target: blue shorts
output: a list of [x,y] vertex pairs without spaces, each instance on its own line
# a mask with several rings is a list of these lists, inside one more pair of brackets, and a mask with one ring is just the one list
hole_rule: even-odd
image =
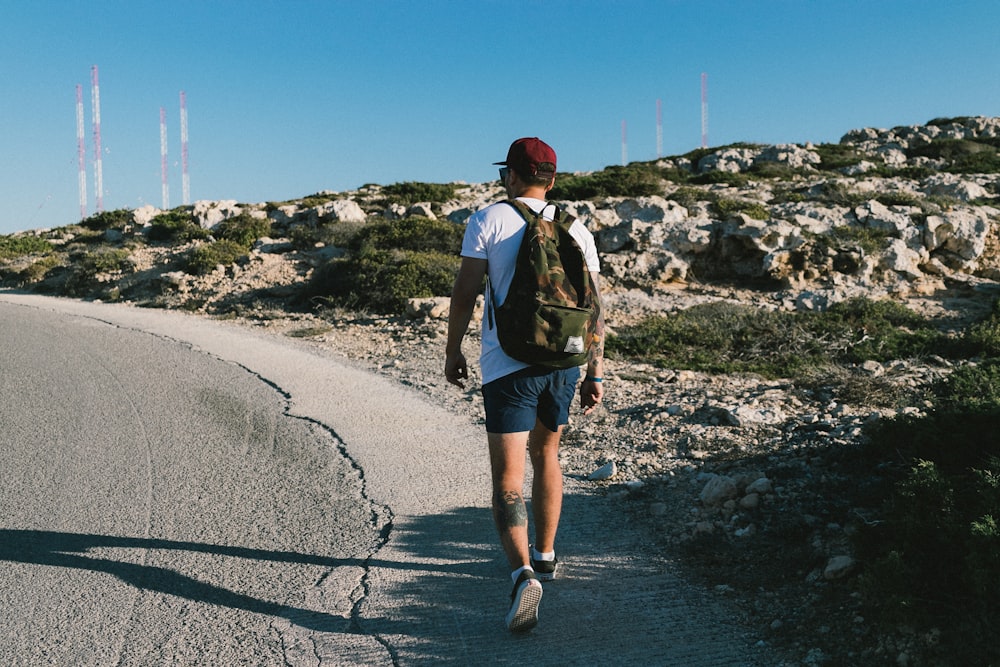
[[530,367],[487,383],[482,387],[486,416],[486,429],[488,433],[517,433],[533,430],[538,419],[548,430],[554,432],[569,421],[569,411],[581,371],[576,367],[559,370]]

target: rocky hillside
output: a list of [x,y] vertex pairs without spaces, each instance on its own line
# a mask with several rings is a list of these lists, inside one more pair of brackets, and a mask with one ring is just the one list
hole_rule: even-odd
[[[717,284],[752,285],[772,293],[775,307],[816,309],[858,294],[904,298],[939,294],[948,289],[1000,278],[997,225],[1000,220],[1000,117],[934,120],[923,126],[852,130],[837,145],[740,145],[696,151],[681,157],[562,177],[556,196],[590,195],[561,202],[595,233],[602,256],[606,289],[638,309],[665,307],[657,295],[684,285]],[[344,193],[323,192],[297,201],[277,203],[199,202],[192,207],[163,211],[148,206],[53,230],[35,230],[6,238],[0,253],[0,277],[4,285],[149,305],[217,312],[290,296],[318,266],[343,253],[323,231],[385,219],[416,216],[462,222],[474,211],[503,195],[498,183],[440,187],[434,201],[411,201],[422,192],[375,185]],[[218,270],[190,269],[190,255],[228,221],[242,215],[267,224],[248,252],[220,259]],[[205,235],[173,235],[163,219],[187,216]],[[15,252],[33,238],[44,252]]]
[[[733,301],[775,311],[821,311],[856,296],[896,299],[954,332],[991,311],[1000,276],[1000,118],[937,119],[921,126],[849,131],[837,145],[726,146],[589,174],[560,174],[553,195],[593,230],[602,256],[604,290],[611,327],[624,327],[649,313],[675,311],[708,301]],[[750,376],[725,376],[662,368],[641,361],[609,362],[606,409],[568,428],[563,456],[565,473],[601,485],[626,516],[649,524],[651,540],[681,560],[725,597],[736,599],[762,644],[780,649],[792,664],[933,664],[944,634],[881,626],[861,611],[856,575],[862,569],[850,544],[860,524],[878,523],[878,505],[857,495],[871,481],[856,470],[857,445],[868,425],[895,414],[919,414],[923,405],[891,406],[872,397],[872,390],[908,396],[954,369],[951,361],[940,359],[873,362],[849,371],[864,377],[863,390],[847,393]],[[247,319],[344,354],[430,395],[443,406],[477,418],[479,402],[443,382],[441,372],[447,289],[415,290],[404,311],[310,317],[317,275],[352,254],[351,238],[381,222],[436,221],[458,229],[472,212],[504,196],[498,183],[441,185],[410,183],[315,194],[296,201],[263,203],[207,202],[163,212],[152,207],[104,213],[73,225],[0,237],[0,281],[4,286]]]

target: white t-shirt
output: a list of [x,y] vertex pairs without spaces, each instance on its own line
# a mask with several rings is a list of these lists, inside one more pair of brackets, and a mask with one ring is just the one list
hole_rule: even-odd
[[[516,259],[527,222],[513,207],[504,203],[497,203],[478,211],[469,218],[464,236],[461,256],[487,260],[489,283],[495,294],[486,293],[487,307],[492,297],[494,304],[501,304],[505,300],[513,275]],[[491,329],[489,316],[484,314],[482,330],[482,346],[480,360],[483,385],[529,366],[506,355],[499,344],[495,325]],[[591,273],[600,273],[600,264],[593,236],[580,221],[576,219],[568,230],[582,249],[586,263]],[[555,206],[538,199],[521,197],[520,200],[537,213],[544,208],[543,217],[553,219]]]

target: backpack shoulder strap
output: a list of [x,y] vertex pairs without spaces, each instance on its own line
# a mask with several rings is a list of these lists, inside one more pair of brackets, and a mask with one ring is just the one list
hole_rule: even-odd
[[[541,212],[535,212],[523,202],[515,199],[509,199],[502,202],[511,206],[517,210],[525,220],[529,222],[533,219],[537,221],[541,216]],[[564,226],[568,229],[575,219],[573,215],[560,208],[557,205],[550,203],[546,203],[546,208],[551,205],[555,209],[554,222],[560,226]],[[542,211],[546,210],[543,207]]]

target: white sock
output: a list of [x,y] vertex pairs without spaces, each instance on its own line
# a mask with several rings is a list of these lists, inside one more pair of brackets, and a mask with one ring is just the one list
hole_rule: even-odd
[[521,574],[521,573],[525,571],[529,571],[534,572],[533,568],[526,565],[519,568],[511,573],[512,582],[516,583],[518,578]]
[[555,551],[547,552],[540,552],[536,550],[532,546],[532,558],[536,561],[555,561]]

